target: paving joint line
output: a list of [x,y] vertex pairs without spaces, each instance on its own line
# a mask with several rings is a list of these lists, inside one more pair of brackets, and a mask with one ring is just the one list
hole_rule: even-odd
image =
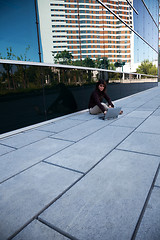
[[125,139],[130,135],[133,131],[129,134],[115,146],[106,154],[95,164],[84,174],[86,175],[87,174],[101,162],[105,159],[103,158],[106,158],[112,151],[117,150],[117,146],[121,144],[124,140]]
[[85,176],[83,175],[81,176],[73,183],[68,187],[61,193],[51,201],[37,213],[29,220],[15,232],[6,240],[10,240],[12,239],[26,227],[34,220],[39,218],[40,213],[41,214],[54,203],[61,197],[69,190],[78,182]]
[[153,154],[141,152],[136,151],[132,150],[123,149],[119,148],[114,149],[117,150],[121,151],[134,153],[139,154],[145,155],[149,156],[160,157],[160,155]]
[[29,167],[26,168],[11,176],[0,182],[0,184],[1,184],[10,179],[20,174],[33,167],[44,161],[44,160],[49,158],[53,156],[63,150],[72,145],[71,143],[69,146],[67,146],[60,150],[48,156],[43,159],[42,159],[34,164],[29,166]]
[[[154,111],[151,113],[145,118],[143,118],[143,120],[136,128],[135,126],[135,130],[137,128],[148,118],[158,109],[156,107],[155,111]],[[128,115],[138,109],[140,106],[136,108],[130,112],[127,113],[123,115],[122,113],[121,117],[122,118]],[[113,120],[111,123],[107,124],[110,125],[118,120],[117,119]],[[142,107],[145,103],[141,105]],[[141,119],[142,119],[142,118],[141,117]]]
[[131,240],[135,240],[137,234],[141,223],[142,221],[142,219],[144,215],[145,211],[147,207],[147,205],[150,199],[152,192],[152,191],[154,187],[155,182],[159,172],[160,168],[160,162],[156,171],[155,175],[150,188],[147,196],[145,201],[141,212],[139,216],[139,218],[135,227],[135,231],[134,229],[131,239]]
[[66,141],[67,142],[76,143],[76,141],[66,139],[54,137],[54,136],[55,135],[49,137],[49,138],[57,140]]
[[[73,126],[71,126],[65,129],[61,130],[58,132],[53,132],[56,134],[60,133],[67,130],[71,129],[82,124],[86,122],[87,121],[82,120],[79,121],[82,121]],[[62,119],[61,121],[68,119],[67,117],[66,119]],[[79,120],[77,119],[73,121]],[[88,121],[90,120],[86,120]],[[72,120],[72,119],[71,118],[71,120]]]
[[[115,146],[106,154],[95,164],[87,171],[83,174],[86,174],[84,176],[87,174],[101,162],[102,162],[104,158],[108,156],[112,151],[116,150],[119,145],[129,136],[134,132],[134,131],[134,130],[130,132],[132,133],[130,133],[123,139]],[[108,126],[107,124],[106,128]],[[98,129],[97,131],[99,131]]]
[[123,125],[124,126],[120,125],[109,125],[109,126],[113,127],[112,126],[116,128],[117,127],[127,128],[134,129],[136,127],[128,126],[127,127]]
[[12,150],[7,152],[6,152],[0,155],[0,157],[1,157],[8,154],[13,152],[17,150]]
[[[81,122],[76,124],[76,125],[70,127],[59,131],[60,132],[52,132],[52,135],[48,136],[50,138],[53,134],[53,136],[57,134],[61,133],[65,131],[73,128],[82,124],[86,123],[88,121],[93,120],[91,119],[87,120],[80,120]],[[41,130],[35,129],[38,131],[49,132],[51,131]],[[75,121],[79,119],[72,119],[70,120],[75,120]],[[63,118],[62,120],[64,120]]]
[[[134,132],[135,132],[137,128],[143,124],[146,120],[147,119],[151,116],[150,115],[151,115],[158,109],[156,108],[152,113],[143,120],[138,126],[133,129],[134,130],[130,132],[119,144],[118,143],[116,147],[119,145],[125,140]],[[133,109],[133,111],[134,111],[134,110]]]
[[43,160],[42,162],[43,162],[47,164],[61,168],[71,171],[82,174],[84,175],[85,173],[77,170],[75,169],[70,168],[60,165],[53,163]]
[[158,135],[156,136],[160,135],[160,133],[156,133],[143,131],[136,131],[137,133],[141,133],[153,135]]
[[13,175],[7,178],[0,182],[0,184],[2,184],[7,181],[14,177],[15,177],[20,174],[33,167],[37,165],[41,162],[42,162],[42,160],[38,162],[22,170],[17,173],[16,173]]
[[[42,130],[38,130],[37,127],[33,128],[32,130],[36,130],[37,131],[51,133],[50,135],[38,140],[32,142],[21,147],[17,148],[7,145],[3,144],[0,142],[0,144],[4,145],[5,146],[13,148],[15,150],[17,150],[30,145],[32,144],[40,141],[47,138],[51,138],[52,134],[54,137],[54,133],[55,135],[66,130],[70,129],[74,127],[82,124],[86,122],[86,121],[82,120],[84,121],[82,121],[78,124],[69,128],[63,130],[58,132],[57,134],[57,132],[53,132]],[[29,131],[31,130],[26,130],[27,131],[25,131],[22,133]],[[6,138],[7,137],[4,138],[2,138],[2,140]],[[10,136],[8,137],[7,138],[11,137]],[[88,121],[90,120],[86,120]],[[62,120],[63,122],[63,119]]]
[[[108,126],[110,124],[105,125],[107,126],[103,126],[98,129],[93,131],[94,132],[87,134],[89,135],[84,136],[76,141],[71,140],[61,139],[59,140],[63,140],[66,141],[64,140],[71,142],[73,142],[73,144],[77,143],[82,140],[90,136],[95,133]],[[57,139],[59,138],[50,137],[50,138],[54,139],[52,138]],[[65,130],[64,129],[64,131],[65,131]],[[58,133],[57,132],[57,134],[58,134]],[[53,136],[54,136],[54,135],[53,134]],[[70,146],[71,146],[71,145],[70,144]],[[69,146],[68,145],[68,147],[69,147]]]
[[78,239],[68,233],[57,227],[43,219],[39,217],[38,218],[37,220],[42,223],[49,227],[50,228],[61,234],[66,237],[67,237],[72,240],[78,240]]
[[11,146],[8,145],[1,142],[0,141],[0,145],[11,148],[14,150],[17,150],[18,148]]
[[50,130],[37,129],[35,128],[34,130],[38,132],[45,132],[53,134],[52,135],[56,133],[57,132],[48,131]]
[[[47,136],[45,137],[44,137],[40,139],[36,140],[32,142],[22,146],[14,149],[14,150],[18,150],[31,145],[32,144],[39,142],[42,140],[49,138],[51,136]],[[8,145],[8,147],[15,148],[13,147]],[[0,144],[1,144],[1,143],[0,142]]]

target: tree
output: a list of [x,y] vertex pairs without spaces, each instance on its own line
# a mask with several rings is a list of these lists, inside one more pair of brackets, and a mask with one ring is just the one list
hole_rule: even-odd
[[95,65],[94,61],[90,58],[86,58],[82,61],[82,65],[86,67],[90,67],[94,68],[95,66]]
[[12,48],[13,47],[8,47],[7,46],[6,51],[7,56],[5,57],[1,55],[1,52],[0,55],[0,59],[6,59],[10,60],[16,57],[14,53],[13,55]]
[[21,53],[20,56],[17,56],[13,53],[12,48],[13,47],[7,47],[6,50],[6,55],[8,56],[4,57],[6,56],[2,56],[1,52],[0,54],[0,58],[3,59],[13,60],[13,59],[17,58],[17,60],[26,61],[30,61],[30,59],[27,59],[27,53],[30,48],[30,45],[27,45],[29,46],[25,48],[25,51],[23,55]]
[[[23,85],[24,88],[26,88],[28,84],[26,77],[26,65],[17,65],[18,71],[20,73],[21,73]],[[17,56],[17,60],[24,61],[30,61],[30,59],[27,59],[27,52],[29,51],[30,47],[30,45],[28,45],[28,48],[27,46],[24,53],[24,57],[21,53],[20,56]]]
[[30,59],[27,59],[27,52],[29,51],[30,47],[30,45],[28,45],[28,48],[27,46],[23,55],[21,53],[20,56],[17,56],[17,60],[26,61],[30,61]]
[[56,63],[65,64],[71,64],[71,60],[73,57],[71,53],[69,51],[65,50],[61,52],[56,54],[54,57],[54,59]]
[[114,63],[111,62],[109,65],[108,69],[111,70],[116,70],[116,68],[114,64]]
[[157,67],[155,65],[154,66],[152,62],[149,62],[148,58],[147,60],[144,60],[141,64],[141,66],[140,64],[136,70],[137,73],[152,75],[157,75]]
[[[10,64],[3,64],[3,68],[5,69],[6,73],[6,77],[8,88],[9,89],[14,88],[15,90],[15,83],[13,78],[12,77],[12,65]],[[7,47],[9,48],[6,48],[7,57],[2,57],[1,53],[0,56],[0,58],[6,59],[10,60],[14,58],[15,56],[12,51],[12,47]],[[11,84],[11,78],[12,80],[12,87]]]
[[72,65],[77,66],[82,66],[82,61],[78,59],[73,61],[72,60]]
[[103,57],[101,60],[101,68],[106,69],[108,69],[109,63],[109,61],[107,57]]
[[118,67],[122,67],[122,71],[123,71],[123,67],[125,64],[125,62],[123,62],[120,60],[116,62],[114,63],[116,64],[114,64],[116,68]]
[[[17,82],[17,77],[15,80],[12,73],[13,64],[3,64],[3,67],[6,71],[6,77],[8,88],[10,89],[14,88],[15,89],[17,85],[16,80]],[[11,60],[17,58],[17,60],[26,61],[27,61],[27,53],[30,48],[29,44],[28,47],[27,46],[24,53],[24,57],[21,53],[20,56],[17,56],[13,53],[12,48],[13,47],[7,47],[6,50],[6,57],[2,56],[0,52],[0,58]],[[19,75],[21,75],[22,83],[23,81],[24,88],[26,88],[26,75],[25,73],[26,69],[26,65],[17,65],[17,70],[18,68]],[[29,58],[28,61],[30,60]]]
[[96,61],[96,65],[95,63],[96,67],[97,68],[108,69],[110,63],[109,62],[108,58],[106,57],[102,57],[104,58],[98,58]]

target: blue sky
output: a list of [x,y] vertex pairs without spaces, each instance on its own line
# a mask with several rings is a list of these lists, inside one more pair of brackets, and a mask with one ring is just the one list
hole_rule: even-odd
[[35,8],[34,4],[34,0],[0,0],[0,33],[1,31],[0,40],[0,52],[2,56],[2,57],[6,57],[6,48],[8,47],[12,47],[12,51],[16,56],[20,56],[20,55],[24,56],[24,54],[26,47],[30,46],[30,48],[28,52],[27,53],[27,60],[39,62],[38,49],[38,45],[36,25]]

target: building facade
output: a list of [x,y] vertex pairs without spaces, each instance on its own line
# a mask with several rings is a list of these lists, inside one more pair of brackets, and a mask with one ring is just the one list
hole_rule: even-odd
[[[68,0],[46,1],[38,0],[42,45],[44,61],[47,62],[54,62],[54,56],[59,53],[65,50],[70,51],[75,60],[78,59],[82,60],[85,58],[89,58],[94,59],[107,57],[111,62],[115,62],[119,60],[129,64],[131,63],[133,56],[132,49],[134,39],[133,38],[133,33],[125,25],[98,2],[94,0]],[[122,1],[118,3],[118,1],[111,0],[103,2],[113,11],[128,24],[132,27],[133,25],[133,9],[128,5],[126,1]],[[48,10],[48,15],[46,19],[46,13]],[[51,47],[49,52],[48,45]],[[50,45],[48,40],[50,37]]]
[[147,59],[155,63],[157,58],[158,48],[158,26],[157,17],[159,6],[158,0],[155,0],[151,6],[148,0],[134,0],[130,1],[122,0],[105,0],[102,2],[99,0],[47,0],[49,1],[38,0],[38,7],[43,57],[44,62],[55,62],[54,57],[65,50],[71,53],[73,57],[73,60],[82,60],[86,58],[97,59],[107,58],[110,62],[114,63],[118,61],[125,63],[125,70],[131,72],[135,71],[137,66],[144,60]]

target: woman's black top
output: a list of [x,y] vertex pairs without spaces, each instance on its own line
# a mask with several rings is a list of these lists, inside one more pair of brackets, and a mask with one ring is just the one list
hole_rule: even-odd
[[108,103],[108,104],[112,106],[113,107],[114,107],[113,103],[112,103],[110,98],[109,97],[106,93],[101,91],[97,89],[95,89],[93,93],[91,95],[88,107],[89,109],[94,107],[96,104],[102,111],[103,113],[105,110],[104,106],[100,103],[103,101],[104,98]]

